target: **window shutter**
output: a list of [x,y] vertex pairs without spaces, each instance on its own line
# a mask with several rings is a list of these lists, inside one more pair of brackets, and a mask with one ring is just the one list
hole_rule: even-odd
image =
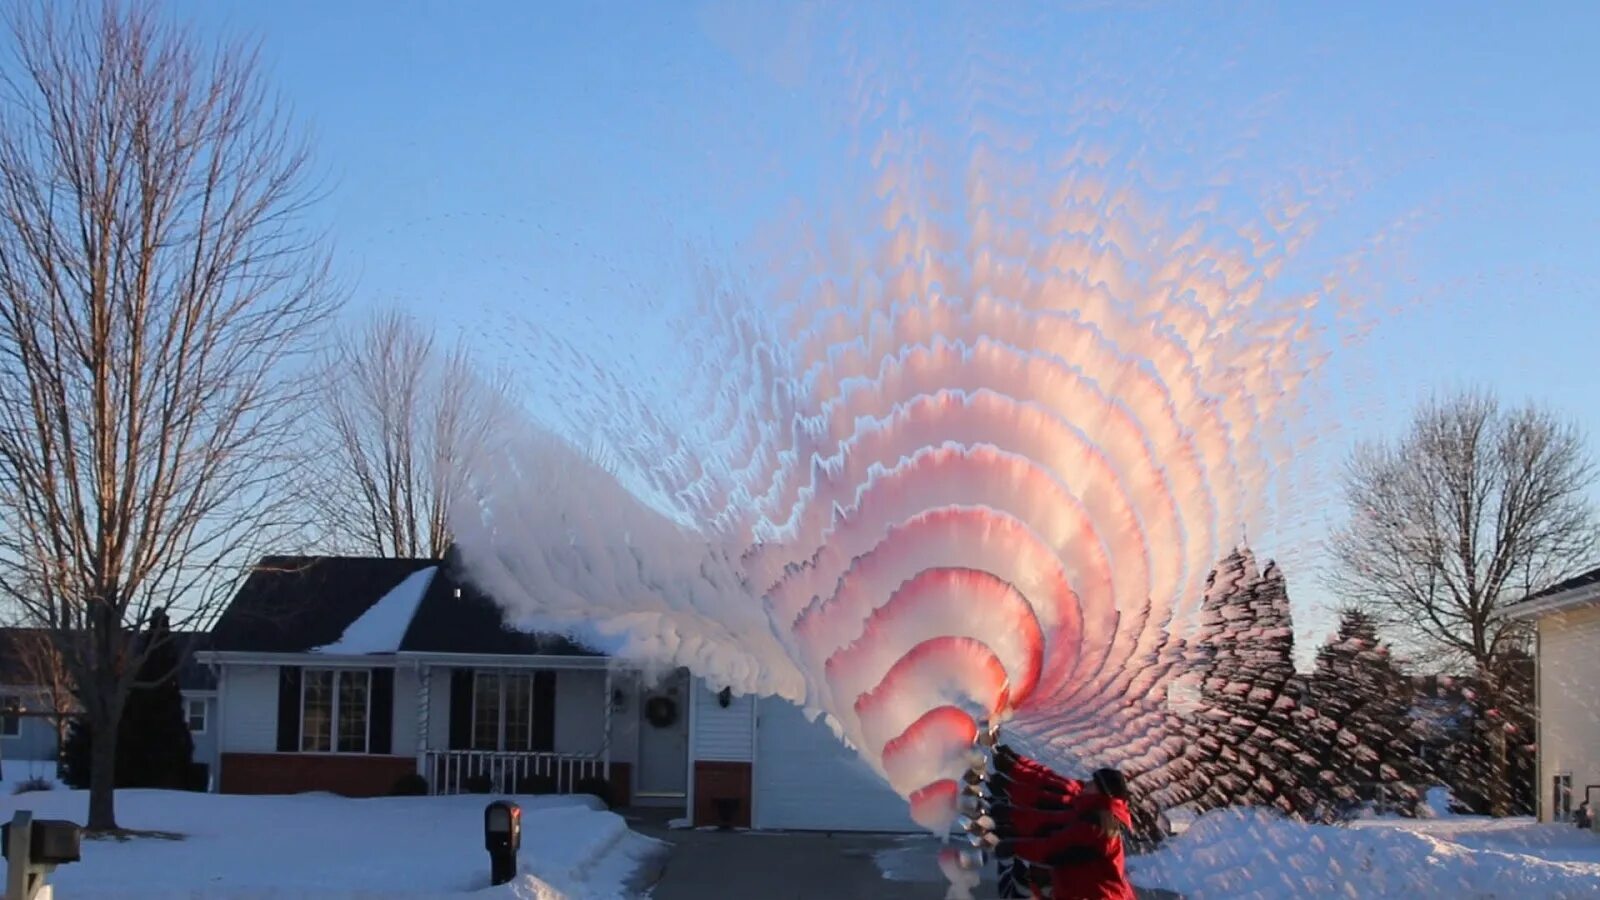
[[533,682],[532,725],[532,742],[531,746],[534,751],[554,751],[554,741],[556,692],[556,673],[552,671],[539,671],[534,674]]
[[370,686],[370,715],[368,725],[368,754],[388,755],[392,752],[394,669],[381,668],[372,670]]
[[462,668],[451,669],[450,704],[449,750],[465,750],[471,748],[471,738],[474,670]]
[[300,667],[290,666],[282,666],[279,671],[277,737],[277,752],[298,752],[300,748],[300,714],[302,671]]

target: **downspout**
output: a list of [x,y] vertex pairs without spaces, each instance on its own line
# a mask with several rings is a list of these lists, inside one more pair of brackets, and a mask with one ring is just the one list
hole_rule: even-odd
[[605,670],[603,696],[602,696],[604,720],[603,745],[603,778],[609,785],[611,778],[611,747],[613,727],[613,669],[608,665]]
[[[427,763],[429,748],[431,709],[431,680],[432,666],[419,661],[417,665],[417,721],[416,762],[418,774],[427,779],[429,775]],[[431,779],[429,779],[429,791],[437,794]]]
[[218,663],[212,663],[211,666],[216,675],[218,688],[217,693],[217,720],[213,766],[210,778],[211,793],[220,793],[223,757],[226,745],[226,705],[228,693],[227,686],[227,667]]

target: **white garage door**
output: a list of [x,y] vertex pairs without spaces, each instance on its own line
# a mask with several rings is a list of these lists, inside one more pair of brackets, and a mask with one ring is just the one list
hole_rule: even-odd
[[809,723],[799,708],[778,698],[764,698],[759,702],[754,777],[754,825],[758,828],[832,831],[915,831],[905,800],[898,796],[852,751],[844,747],[821,719]]

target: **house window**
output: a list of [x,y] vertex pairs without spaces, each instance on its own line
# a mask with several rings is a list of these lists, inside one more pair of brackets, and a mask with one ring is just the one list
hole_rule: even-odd
[[18,695],[0,695],[0,737],[20,737],[21,713],[21,701]]
[[207,708],[205,699],[188,699],[186,703],[186,716],[189,730],[196,734],[202,734],[206,731],[207,723]]
[[368,721],[370,710],[370,672],[363,670],[325,670],[307,669],[302,674],[300,752],[366,753],[368,748]]
[[1572,804],[1572,775],[1568,773],[1554,775],[1553,788],[1552,821],[1559,822],[1570,821]]
[[474,676],[473,695],[472,749],[494,751],[525,752],[533,749],[534,674],[530,672],[509,672],[479,671]]

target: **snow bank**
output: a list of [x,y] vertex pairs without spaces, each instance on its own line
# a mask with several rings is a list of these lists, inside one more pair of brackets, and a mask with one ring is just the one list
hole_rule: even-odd
[[338,640],[331,644],[316,648],[312,652],[335,654],[364,654],[396,651],[437,571],[437,567],[427,567],[411,574],[382,597],[348,627]]
[[1559,898],[1600,897],[1600,839],[1571,827],[1539,825],[1528,820],[1494,820],[1463,817],[1431,820],[1367,820],[1348,827],[1309,825],[1288,821],[1262,810],[1231,809],[1208,812],[1156,854],[1129,859],[1131,879],[1138,885],[1176,891],[1191,899],[1362,896],[1489,898]]
[[[482,810],[488,798],[468,796],[356,800],[324,794],[260,797],[131,790],[118,792],[118,820],[124,828],[179,833],[185,838],[86,841],[81,862],[59,869],[51,879],[59,896],[92,900],[197,897],[249,900],[295,897],[350,898],[457,896],[470,893],[544,900],[620,898],[638,863],[660,845],[628,830],[621,817],[599,809],[586,797],[518,797],[524,811],[524,842],[520,856],[520,876],[507,886],[489,888],[487,855],[482,844]],[[30,809],[39,817],[85,820],[86,792],[53,791],[6,798],[6,809]]]

